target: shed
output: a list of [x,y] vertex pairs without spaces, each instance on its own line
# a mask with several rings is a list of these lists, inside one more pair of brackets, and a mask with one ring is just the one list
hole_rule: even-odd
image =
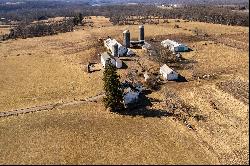
[[106,64],[110,61],[112,65],[113,64],[115,66],[117,67],[115,68],[121,68],[122,66],[122,61],[118,58],[116,58],[110,55],[106,52],[105,52],[101,54],[101,62],[103,67],[105,68]]
[[119,58],[115,58],[115,64],[116,68],[122,68],[122,63],[123,63]]
[[165,64],[161,67],[160,68],[160,74],[165,78],[163,79],[170,80],[174,80],[178,79],[178,73],[173,70],[170,68]]
[[176,52],[181,52],[188,51],[188,49],[187,45],[182,44],[172,40],[167,39],[167,40],[162,41],[161,44],[161,45],[170,49],[171,51]]
[[131,88],[128,88],[124,90],[126,91],[123,97],[125,106],[129,104],[136,103],[139,97],[140,92],[133,91]]
[[106,52],[105,52],[101,54],[101,63],[104,68],[105,68],[105,67],[109,60],[110,62],[111,58],[110,55]]

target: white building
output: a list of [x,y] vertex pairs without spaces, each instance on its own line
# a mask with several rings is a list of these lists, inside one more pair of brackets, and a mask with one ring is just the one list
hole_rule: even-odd
[[188,51],[188,49],[187,45],[186,45],[179,43],[176,42],[172,40],[167,39],[167,40],[162,41],[161,44],[161,45],[170,49],[171,51],[176,52],[181,52]]
[[104,68],[105,68],[106,64],[110,61],[112,65],[113,64],[115,66],[117,67],[115,68],[121,68],[122,66],[122,62],[119,58],[115,58],[110,55],[106,52],[105,52],[101,54],[101,63]]
[[178,79],[178,73],[173,70],[170,68],[165,64],[161,67],[160,68],[160,74],[165,78],[163,79],[170,80],[174,80]]
[[116,68],[122,68],[122,62],[119,58],[115,58],[115,64]]
[[126,107],[129,105],[127,104],[132,104],[137,102],[139,98],[139,96],[143,89],[143,86],[142,85],[138,83],[139,84],[134,84],[133,87],[134,87],[132,91],[131,87],[129,87],[125,89],[124,90],[123,98],[125,106]]
[[128,92],[124,94],[123,98],[125,106],[129,104],[137,102],[139,97],[140,92],[137,92],[133,91],[129,88],[128,87]]
[[113,50],[114,48],[113,46],[116,44],[118,44],[118,54],[119,56],[123,56],[126,55],[127,51],[127,48],[123,46],[114,39],[109,38],[106,40],[104,40],[104,46],[113,53],[115,51]]

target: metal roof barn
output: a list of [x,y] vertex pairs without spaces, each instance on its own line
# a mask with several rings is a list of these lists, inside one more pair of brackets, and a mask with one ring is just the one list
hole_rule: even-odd
[[170,48],[168,49],[174,52],[181,52],[188,51],[188,49],[187,45],[182,44],[172,40],[167,39],[167,40],[162,41],[161,44],[164,48],[165,47]]

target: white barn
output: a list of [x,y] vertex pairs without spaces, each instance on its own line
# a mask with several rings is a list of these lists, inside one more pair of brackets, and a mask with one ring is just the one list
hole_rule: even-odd
[[104,40],[104,46],[113,53],[115,51],[113,50],[114,48],[113,46],[116,44],[118,44],[118,54],[119,56],[123,56],[126,55],[127,51],[127,48],[123,46],[114,39],[109,38],[106,40]]
[[188,46],[180,43],[178,43],[175,41],[167,39],[167,40],[162,41],[161,44],[162,46],[167,47],[173,52],[181,52],[188,51],[189,48],[187,47]]
[[110,62],[111,60],[111,65],[112,63],[115,67],[116,65],[116,68],[121,68],[122,66],[122,62],[119,58],[115,58],[110,55],[106,52],[105,52],[101,54],[101,63],[104,68],[105,68],[105,67],[109,60]]
[[160,68],[160,74],[165,78],[163,79],[170,80],[174,80],[178,79],[178,73],[173,70],[170,68],[165,64],[161,67]]

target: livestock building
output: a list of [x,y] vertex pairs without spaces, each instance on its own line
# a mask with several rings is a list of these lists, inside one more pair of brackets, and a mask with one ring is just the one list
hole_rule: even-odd
[[160,74],[165,78],[163,79],[170,80],[177,80],[178,78],[178,73],[173,70],[170,68],[165,64],[161,67],[160,68]]
[[188,46],[180,43],[178,43],[175,41],[167,39],[167,40],[162,41],[161,44],[163,46],[169,48],[169,50],[171,50],[173,52],[181,52],[188,51],[189,48],[187,47]]
[[116,65],[116,68],[121,68],[122,66],[122,61],[118,58],[114,57],[110,55],[106,52],[105,52],[101,54],[101,63],[104,68],[106,68],[104,67],[108,64],[107,63],[111,62],[111,65],[112,63],[115,67]]

